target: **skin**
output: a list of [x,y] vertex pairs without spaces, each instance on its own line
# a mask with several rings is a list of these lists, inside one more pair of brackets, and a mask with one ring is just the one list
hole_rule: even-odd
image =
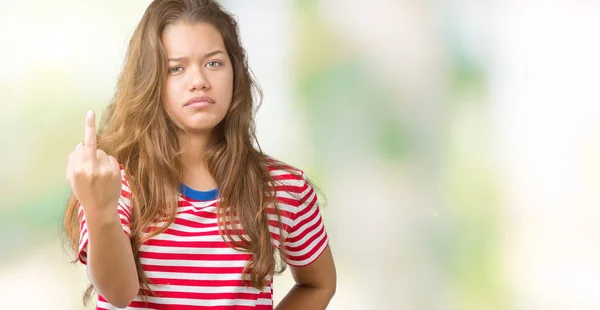
[[325,309],[335,293],[336,287],[336,271],[332,253],[328,245],[319,258],[306,267],[298,267],[290,266],[291,272],[296,284],[286,295],[277,306],[275,310]]
[[[188,141],[190,147],[183,155],[184,165],[192,172],[187,174],[184,182],[190,186],[202,190],[211,189],[217,186],[203,165],[201,158],[210,138],[212,130],[225,116],[230,106],[233,92],[233,70],[231,62],[227,55],[223,40],[217,29],[208,24],[191,24],[180,22],[168,27],[161,38],[170,61],[169,65],[170,71],[166,87],[166,107],[169,114],[187,130],[189,134],[179,137],[182,143]],[[336,270],[329,245],[317,260],[308,266],[302,267],[289,266],[296,284],[275,309],[283,310],[304,309],[325,309],[335,292],[336,284]],[[201,109],[191,110],[183,106],[187,100],[196,95],[207,95],[215,100],[215,104]]]
[[[214,127],[222,121],[230,107],[233,93],[233,69],[221,36],[217,29],[208,24],[191,24],[179,22],[166,28],[161,38],[169,59],[169,68],[165,91],[165,107],[172,120],[185,130],[178,138],[186,148],[182,156],[186,172],[183,182],[194,189],[209,190],[216,187],[216,182],[204,165],[202,159]],[[101,150],[96,149],[95,118],[93,111],[88,111],[85,122],[84,143],[78,145],[68,158],[67,167],[67,182],[82,205],[87,220],[89,240],[88,247],[88,274],[97,291],[112,304],[121,308],[126,307],[140,290],[131,247],[127,235],[123,233],[117,209],[117,204],[121,191],[121,178],[119,166],[116,160]],[[307,309],[325,309],[335,292],[336,284],[336,270],[329,245],[318,259],[308,266],[300,267],[289,266],[296,284],[276,308],[280,310]],[[191,107],[185,106],[189,99],[196,96],[207,96],[211,98],[212,104],[202,107]]]
[[96,148],[95,116],[93,111],[87,111],[85,123],[83,144],[78,144],[73,152],[68,155],[66,178],[69,185],[82,206],[88,227],[87,268],[90,280],[100,294],[106,298],[110,303],[120,308],[126,307],[137,294],[139,290],[138,278],[131,246],[127,236],[123,230],[117,208],[122,186],[119,165],[115,158]]
[[[202,160],[204,152],[210,141],[213,129],[222,121],[230,108],[233,92],[233,67],[226,50],[222,37],[217,29],[211,25],[203,23],[193,24],[179,22],[166,27],[161,39],[169,61],[169,70],[165,87],[165,107],[172,120],[179,124],[185,131],[178,137],[180,144],[187,147],[181,158],[186,171],[183,182],[194,189],[201,190],[210,190],[216,188],[216,182],[209,173]],[[209,96],[214,103],[204,107],[197,108],[186,106],[187,101],[196,96]]]

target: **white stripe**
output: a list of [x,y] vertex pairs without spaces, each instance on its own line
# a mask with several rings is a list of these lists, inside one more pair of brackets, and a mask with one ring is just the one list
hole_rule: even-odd
[[[187,200],[181,193],[178,198],[178,202],[185,202],[190,204],[198,209],[200,208],[205,209],[211,209],[216,210],[216,203],[218,203],[220,199],[220,198],[210,200],[202,201]],[[183,207],[178,208],[180,209],[188,208],[190,206],[187,206]],[[217,211],[212,211],[215,212]]]
[[124,214],[119,213],[120,220],[121,219],[125,221],[125,223],[129,223],[129,218],[128,220],[127,216],[123,215]]
[[269,226],[269,231],[278,235],[282,234],[285,238],[287,236],[287,232],[283,228],[281,229],[277,227],[270,225]]
[[307,186],[307,188],[302,192],[298,194],[296,194],[300,197],[298,198],[299,200],[306,196],[312,191],[311,195],[304,201],[307,202],[308,202],[313,200],[316,193],[311,186]]
[[[295,187],[300,188],[304,187],[306,183],[304,180],[300,179],[286,179],[284,180],[277,180],[276,182],[277,185],[281,185]],[[280,190],[279,192],[285,192]]]
[[[310,231],[304,236],[299,240],[295,242],[286,242],[286,246],[293,247],[295,247],[300,246],[304,244],[311,238],[318,233],[324,234],[324,232],[320,232],[324,225],[322,220],[319,226],[315,229]],[[304,227],[308,227],[308,224],[307,226]],[[287,238],[290,239],[290,237]]]
[[296,193],[291,192],[287,191],[278,191],[277,193],[277,197],[281,198],[285,198],[295,200],[299,200],[298,194]]
[[[216,223],[214,227],[196,228],[187,226],[174,223],[168,228],[175,230],[183,232],[196,233],[202,233],[207,232],[218,231],[218,226],[217,228]],[[160,225],[152,225],[153,229],[155,227],[160,227]]]
[[272,303],[273,303],[271,299],[259,298],[256,301],[256,305],[272,305]]
[[199,202],[198,203],[185,200],[179,200],[182,201],[186,201],[191,204],[193,205],[189,206],[184,206],[178,207],[178,214],[182,214],[182,213],[191,211],[193,212],[200,211],[212,213],[216,213],[216,207],[214,206],[210,206],[210,204],[214,203],[214,200],[209,203],[208,202],[205,206],[203,203]]
[[[122,205],[128,209],[129,209],[129,206],[131,206],[131,202],[129,198],[126,197],[121,194],[119,201]],[[122,189],[124,190],[130,195],[132,194],[128,191],[130,190],[125,190],[125,188]]]
[[163,304],[171,304],[195,306],[252,306],[256,304],[256,300],[234,299],[221,299],[205,300],[182,298],[166,298],[150,297],[147,299],[151,302]]
[[309,244],[306,244],[302,250],[298,251],[291,251],[286,249],[286,253],[288,253],[288,255],[299,256],[304,255],[308,253],[320,242],[325,238],[326,238],[326,235],[327,234],[323,233],[320,235],[314,240]]
[[140,258],[140,262],[144,265],[165,266],[190,267],[245,267],[248,262],[243,260],[214,260],[216,261],[209,260],[178,260],[162,259]]
[[[102,309],[115,310],[123,310],[121,309],[123,308],[118,308],[106,302],[105,302],[98,300],[97,303],[98,308]],[[130,310],[154,310],[150,308],[134,307],[128,307],[122,309]]]
[[[288,171],[283,169],[276,169],[278,170],[274,170],[270,171],[270,175],[273,176],[277,176],[284,175],[292,173]],[[297,172],[293,174],[298,174]]]
[[[294,238],[298,236],[303,234],[305,230],[313,225],[317,222],[318,222],[321,217],[320,214],[314,214],[318,212],[318,208],[312,208],[312,210],[311,211],[296,219],[296,224],[294,225],[297,225],[303,221],[311,217],[313,217],[311,221],[307,222],[301,227],[293,227],[294,231],[290,234],[289,238]],[[321,220],[321,224],[322,226],[322,222]]]
[[166,253],[181,254],[212,254],[216,255],[233,254],[246,254],[245,252],[239,251],[229,247],[225,248],[193,248],[187,247],[155,246],[142,245],[140,248],[140,251],[156,253],[161,253],[168,254]]
[[[293,227],[293,223],[294,223],[292,219],[286,216],[281,215],[281,222],[291,227]],[[277,223],[278,219],[276,214],[268,214],[267,216],[269,220],[276,221]]]
[[84,224],[81,230],[80,231],[79,237],[80,239],[80,243],[84,240],[84,236],[87,240],[87,231],[88,233],[87,227],[87,223],[84,223]]
[[[290,258],[284,256],[284,260],[285,260],[289,263],[295,265],[304,266],[309,264],[313,262],[324,250],[327,247],[328,243],[324,242],[318,250],[314,252],[315,253],[308,258],[304,260],[299,261],[290,259]],[[313,244],[315,244],[321,240],[323,238],[319,238],[319,240],[315,240],[307,249],[313,248]],[[325,237],[325,235],[322,236]],[[302,255],[304,254],[299,254]]]
[[86,230],[86,233],[80,238],[79,247],[79,251],[81,251],[82,250],[84,245],[87,242],[88,238],[88,234]]
[[216,223],[216,218],[209,217],[203,216],[199,214],[187,213],[178,213],[176,217],[184,220],[191,221],[196,223],[209,224]]
[[[219,230],[219,229],[216,223],[214,223],[214,226],[196,228],[198,227],[191,227],[184,225],[173,223],[172,225],[167,228],[174,230],[182,232],[191,233],[198,233],[215,232]],[[234,229],[233,225],[227,225],[226,228],[232,230]],[[150,225],[150,227],[155,228],[162,227],[159,225]],[[237,229],[241,229],[241,225],[235,225]]]
[[[197,236],[180,236],[167,233],[163,233],[151,239],[156,240],[174,241],[193,242],[225,242],[225,240],[230,241],[226,235],[221,236],[217,234],[213,235]],[[242,239],[238,236],[232,235],[232,240],[238,242]],[[247,237],[246,235],[243,236]]]
[[[168,292],[196,293],[210,293],[214,294],[219,293],[252,293],[257,294],[262,293],[260,291],[252,287],[240,286],[190,286],[168,285],[150,285],[150,287],[153,291]],[[261,291],[265,293],[270,293],[270,287],[265,287],[264,291]]]
[[[157,278],[166,279],[189,280],[238,280],[242,279],[242,274],[238,273],[226,274],[219,274],[197,273],[191,273],[171,272],[149,271],[144,271],[148,278],[153,279]],[[249,280],[250,275],[244,275],[244,279]]]

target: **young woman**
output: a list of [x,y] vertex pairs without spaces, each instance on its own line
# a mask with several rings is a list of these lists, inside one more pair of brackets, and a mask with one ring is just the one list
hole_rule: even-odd
[[66,179],[73,193],[67,205],[65,216],[65,229],[78,260],[86,265],[91,284],[84,296],[85,302],[97,291],[97,309],[273,309],[272,292],[272,277],[281,270],[278,257],[289,265],[296,284],[275,309],[324,309],[335,292],[336,278],[335,267],[318,206],[316,193],[303,172],[263,154],[256,142],[253,114],[260,92],[249,71],[245,52],[240,43],[236,21],[213,0],[155,0],[148,7],[132,37],[114,98],[103,116],[100,130],[96,136],[94,111],[88,111],[85,122],[84,139],[68,157]]

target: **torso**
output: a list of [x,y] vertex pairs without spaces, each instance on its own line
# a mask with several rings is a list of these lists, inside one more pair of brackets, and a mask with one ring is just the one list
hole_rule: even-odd
[[[205,191],[198,191],[182,185],[176,218],[166,231],[151,238],[140,247],[139,256],[145,273],[152,284],[151,288],[156,295],[148,297],[149,304],[144,303],[139,296],[125,309],[219,309],[223,310],[244,309],[273,309],[272,287],[270,282],[261,289],[257,289],[244,285],[242,272],[251,257],[248,253],[233,248],[220,236],[216,217],[217,203],[219,199],[217,190]],[[300,175],[293,174],[285,170],[270,168],[271,174],[277,183],[277,204],[281,213],[282,233],[285,241],[283,257],[288,265],[301,266],[309,264],[317,258],[329,243],[318,208],[316,194]],[[80,260],[86,264],[87,230],[84,219],[83,225],[84,229],[80,243]],[[271,224],[271,235],[274,248],[279,245],[279,229]],[[97,309],[117,309],[109,304],[102,296],[98,296]],[[124,180],[123,196],[122,205],[129,205],[128,188]],[[277,218],[271,210],[267,211],[270,223],[277,223]],[[128,220],[125,216],[124,229],[128,233]],[[122,217],[127,215],[130,211],[119,210]]]

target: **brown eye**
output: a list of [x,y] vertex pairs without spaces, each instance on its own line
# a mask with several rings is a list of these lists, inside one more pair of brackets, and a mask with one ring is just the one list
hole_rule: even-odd
[[173,67],[169,68],[168,73],[171,74],[181,72],[183,69],[183,67],[179,66],[175,67]]
[[221,66],[222,64],[221,62],[217,61],[212,61],[208,62],[205,66],[207,67],[216,68]]

